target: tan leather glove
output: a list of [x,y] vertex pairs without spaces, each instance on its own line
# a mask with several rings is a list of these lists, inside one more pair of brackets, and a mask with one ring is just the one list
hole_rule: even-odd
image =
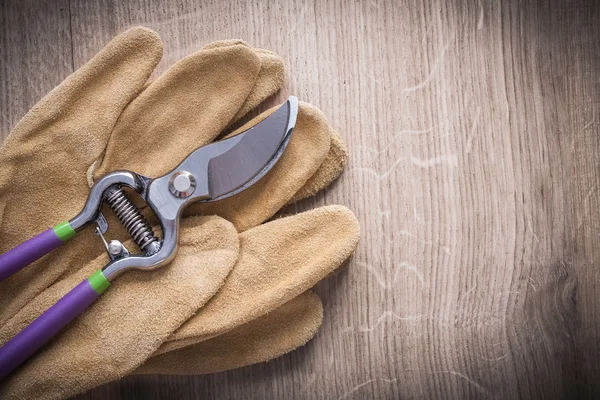
[[[336,272],[354,251],[359,238],[359,228],[355,217],[347,208],[340,206],[325,206],[307,212],[273,221],[248,230],[240,234],[240,257],[223,287],[199,312],[178,329],[136,373],[183,374],[197,374],[221,371],[272,359],[305,344],[316,332],[322,321],[322,308],[319,298],[314,294],[306,291],[327,276]],[[289,315],[296,312],[296,316]]]
[[[207,281],[220,283],[229,267],[237,246],[228,223],[216,217],[191,218],[183,224],[182,247],[189,247],[189,259],[180,251],[174,263],[156,272],[131,274],[116,281],[103,299],[77,320],[47,348],[11,377],[1,389],[2,394],[26,397],[30,395],[51,397],[71,395],[130,372],[156,349],[167,331],[171,331],[206,301],[214,291],[204,286]],[[179,63],[148,87],[127,106],[113,128],[102,163],[86,159],[101,174],[114,169],[129,168],[151,177],[166,172],[193,149],[212,140],[229,124],[277,88],[281,81],[276,58],[269,53],[253,50],[238,42],[219,43]],[[266,178],[261,190],[248,193],[245,201],[238,198],[219,210],[241,229],[259,224],[295,196],[300,197],[313,192],[318,185],[315,180],[325,183],[334,177],[330,171],[339,169],[335,161],[320,169],[328,153],[332,154],[330,140],[331,131],[318,111],[303,105],[294,138],[276,170]],[[38,315],[85,276],[106,261],[99,246],[92,246],[78,238],[80,245],[72,250],[62,250],[63,256],[78,263],[65,262],[57,275],[44,271],[33,280],[44,292],[20,310],[17,301],[11,303],[18,313],[8,317],[0,333],[4,341]],[[296,279],[280,268],[287,281],[275,296],[257,296],[258,312],[252,306],[251,313],[232,313],[232,318],[217,318],[219,326],[212,328],[212,337],[235,331],[239,327],[290,300],[316,282],[318,273],[308,279]],[[344,208],[324,213],[351,221],[347,239],[337,241],[336,256],[318,260],[305,263],[323,271],[335,269],[353,250],[357,231],[354,219]],[[276,253],[267,250],[271,244],[281,251],[280,237],[267,230],[250,235],[261,245],[247,248],[258,254],[258,262],[238,262],[241,279],[249,275],[244,265],[278,265],[276,257],[271,264],[263,255]],[[191,320],[186,332],[170,336],[170,344],[158,351],[162,352],[207,339],[206,332],[198,332]],[[310,222],[319,226],[324,222],[316,214],[300,224],[289,223],[290,236],[299,248],[314,253],[314,244],[301,240]],[[60,145],[58,141],[51,140],[54,131],[46,129],[32,134],[21,128],[22,122],[11,136],[28,135]],[[133,30],[117,38],[108,48],[122,40],[126,53],[130,39],[151,34],[147,31]],[[65,117],[64,125],[77,131],[80,124],[96,122],[97,116],[68,125],[70,115]],[[12,287],[27,287],[27,280],[17,275],[9,282]],[[51,256],[34,267],[52,269],[56,268]],[[225,292],[224,314],[237,307]],[[19,153],[22,143],[2,148],[9,155]],[[315,305],[315,298],[305,294],[296,304]],[[82,85],[96,88],[96,77],[87,81],[79,70]],[[102,67],[93,63],[102,57],[102,53],[81,70],[95,70]],[[197,283],[198,287],[184,286],[170,275]],[[59,190],[42,181],[47,196]],[[65,279],[44,291],[58,276],[70,274]],[[206,266],[200,259],[218,262],[220,268]],[[86,357],[85,349],[95,348],[97,357]],[[70,80],[55,90],[69,92]],[[49,162],[33,153],[31,162]],[[258,68],[251,74],[253,56],[258,59]],[[140,154],[140,142],[148,145],[144,154]],[[74,153],[81,143],[70,142]],[[231,287],[234,292],[239,289],[234,280]],[[86,260],[90,260],[83,269],[77,270]],[[80,172],[86,165],[74,165]],[[279,278],[274,274],[271,282],[277,283]],[[179,276],[182,269],[191,274]],[[220,212],[216,209],[195,212]],[[245,362],[228,363],[233,367]],[[8,185],[18,193],[18,186]],[[69,176],[62,181],[76,178]],[[282,310],[289,310],[289,303]]]

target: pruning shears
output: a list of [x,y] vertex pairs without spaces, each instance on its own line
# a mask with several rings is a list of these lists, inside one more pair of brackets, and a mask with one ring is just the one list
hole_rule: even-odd
[[[110,285],[115,278],[128,270],[153,270],[171,261],[177,253],[179,224],[183,208],[194,202],[214,202],[233,196],[253,185],[269,172],[281,157],[289,142],[295,125],[298,112],[298,99],[291,95],[287,101],[268,117],[256,125],[237,135],[199,148],[186,157],[176,168],[164,175],[154,179],[126,170],[112,172],[102,177],[92,187],[88,198],[82,211],[72,219],[47,230],[12,249],[0,256],[0,281],[64,244],[78,232],[90,225],[95,225],[96,232],[102,237],[110,259],[108,264],[78,285],[9,341],[0,348],[0,379],[5,377],[43,346],[54,336],[95,301]],[[103,235],[108,230],[108,224],[100,208],[105,201],[109,205],[140,250],[139,254],[132,253],[120,242],[115,240],[107,242]],[[157,217],[162,231],[162,237],[156,237],[151,226],[134,203],[129,198],[125,188],[138,194],[147,204]]]

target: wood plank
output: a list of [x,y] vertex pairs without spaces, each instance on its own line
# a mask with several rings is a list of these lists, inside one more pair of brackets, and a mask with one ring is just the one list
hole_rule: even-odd
[[[300,398],[304,399],[421,398],[537,398],[592,397],[600,393],[599,205],[600,61],[600,8],[593,2],[382,1],[210,1],[106,0],[70,3],[73,38],[72,66],[79,67],[116,34],[131,26],[144,25],[157,30],[165,43],[165,55],[156,72],[161,73],[177,60],[213,40],[239,37],[284,56],[288,75],[285,89],[271,102],[278,102],[291,93],[320,107],[348,144],[351,156],[346,173],[326,191],[289,209],[298,212],[325,204],[345,204],[356,212],[362,227],[362,240],[348,270],[316,286],[325,306],[325,321],[316,338],[303,348],[269,363],[198,377],[131,377],[90,391],[80,398]],[[68,70],[55,68],[61,61],[69,68],[64,20],[43,14],[55,8],[3,2],[3,34],[1,52],[2,132],[6,132],[42,94],[65,77]],[[62,46],[38,38],[37,29]]]

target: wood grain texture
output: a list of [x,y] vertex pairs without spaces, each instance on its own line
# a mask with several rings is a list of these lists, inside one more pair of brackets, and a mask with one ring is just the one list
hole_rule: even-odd
[[72,46],[70,27],[69,4],[68,0],[50,2],[25,1],[13,0],[7,1],[1,0],[0,8],[0,140],[4,139],[20,118],[46,94],[73,72]]
[[299,211],[326,204],[345,204],[356,212],[362,227],[362,240],[348,270],[317,285],[325,306],[325,323],[313,341],[305,347],[272,362],[218,374],[194,377],[134,377],[96,389],[80,398],[352,399],[375,398],[538,398],[591,397],[600,394],[600,208],[599,192],[600,108],[600,7],[595,1],[349,1],[178,1],[138,0],[66,1],[52,2],[1,2],[0,79],[2,136],[47,91],[88,60],[116,34],[133,25],[145,25],[158,31],[165,44],[165,55],[157,74],[185,55],[216,39],[242,38],[253,45],[274,50],[286,60],[287,85],[270,105],[293,93],[321,108],[347,143],[351,159],[344,175],[324,192],[289,209]]

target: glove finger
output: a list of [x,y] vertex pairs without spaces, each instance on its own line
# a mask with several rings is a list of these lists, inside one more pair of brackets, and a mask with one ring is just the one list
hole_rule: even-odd
[[179,164],[183,158],[197,148],[211,142],[230,122],[240,109],[255,85],[261,66],[260,59],[249,47],[242,45],[229,46],[202,50],[178,62],[141,93],[124,111],[109,141],[105,156],[94,176],[101,176],[116,169],[128,169],[150,177],[160,176]]
[[[261,68],[254,87],[246,99],[246,100],[231,122],[234,123],[275,93],[283,87],[284,79],[284,68],[282,58],[275,53],[265,49],[255,48],[251,48],[259,58],[261,63]],[[244,40],[237,39],[212,42],[203,48],[208,49],[238,45],[249,46]]]
[[[0,384],[0,398],[47,398],[68,397],[130,373],[145,361],[173,331],[196,312],[220,288],[235,262],[239,248],[238,235],[231,223],[215,216],[190,219],[182,222],[179,251],[177,258],[169,265],[149,272],[134,271],[119,277],[92,307],[74,321],[39,353],[32,358]],[[26,306],[0,330],[0,342],[4,342],[19,331],[77,284],[90,275],[105,263],[105,257],[100,257],[71,276],[47,289]]]
[[167,374],[192,375],[214,373],[271,360],[296,349],[307,343],[316,333],[321,325],[323,316],[323,310],[321,301],[317,295],[309,291],[291,300],[269,313],[249,322],[215,338],[170,352],[152,357],[133,373],[136,374]]
[[331,142],[330,148],[325,159],[313,176],[311,176],[308,180],[294,195],[289,201],[288,204],[294,203],[298,201],[312,196],[316,194],[327,187],[340,176],[347,163],[348,155],[347,149],[339,134],[330,128]]
[[[110,132],[121,111],[142,86],[161,57],[162,45],[155,32],[143,28],[134,28],[116,37],[90,61],[63,82],[36,105],[17,125],[0,150],[0,238],[0,254],[46,229],[75,216],[82,208],[89,190],[84,178],[86,169],[104,150]],[[28,267],[0,283],[0,321],[4,321],[55,280],[66,267],[47,258]],[[63,248],[51,256],[53,260],[64,257]]]
[[259,106],[264,101],[282,88],[284,83],[284,72],[283,61],[279,55],[264,49],[252,48],[261,61],[261,69],[256,82],[255,86],[238,112],[233,118],[231,123],[235,123],[249,112]]
[[340,266],[355,250],[359,236],[359,226],[354,214],[344,206],[327,206],[289,217],[275,220],[252,229],[240,234],[240,256],[224,285],[205,307],[183,325],[160,347],[157,354],[165,353],[194,342],[199,342],[217,336],[270,312],[281,305],[309,289]]
[[[200,214],[205,215],[219,215],[232,222],[240,232],[244,231],[260,224],[272,216],[291,199],[294,195],[315,173],[322,164],[329,150],[331,137],[326,118],[317,108],[306,103],[300,103],[299,112],[295,129],[286,150],[281,158],[269,173],[255,184],[238,195],[213,203],[201,203],[193,204],[187,208],[186,215]],[[260,122],[273,112],[276,107],[260,115],[231,134],[234,135]]]

